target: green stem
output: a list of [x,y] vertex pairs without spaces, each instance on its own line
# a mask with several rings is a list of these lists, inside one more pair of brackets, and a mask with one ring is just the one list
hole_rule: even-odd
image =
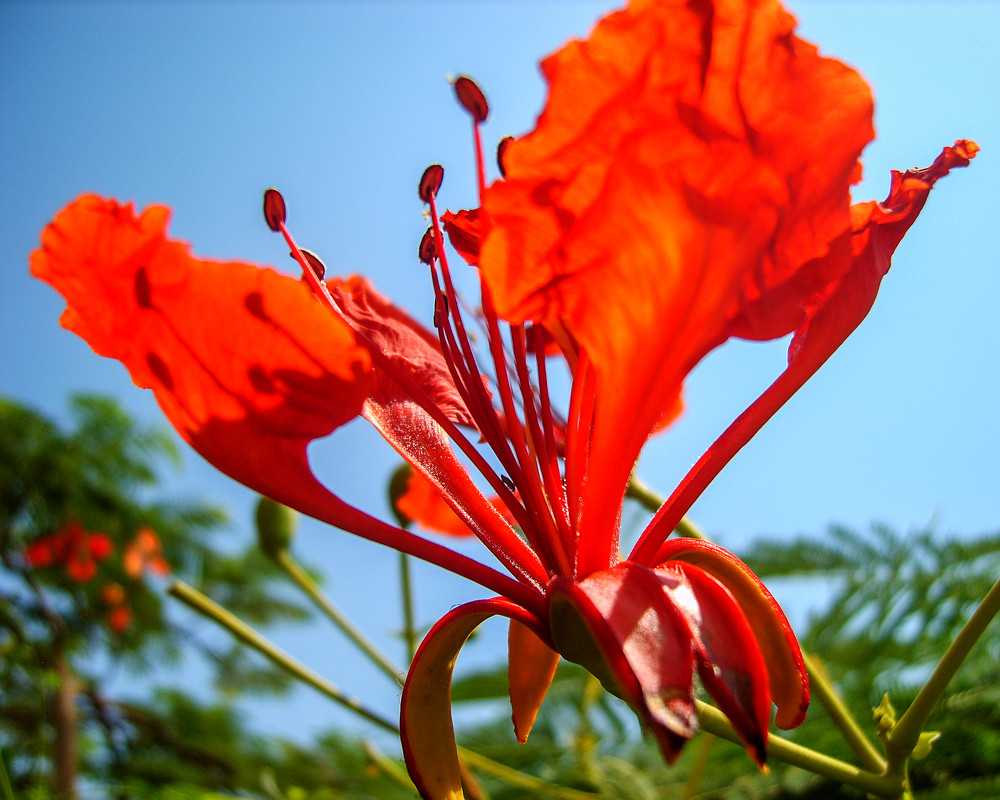
[[918,743],[919,737],[933,708],[942,695],[950,681],[973,647],[1000,610],[1000,580],[991,589],[949,647],[932,674],[908,709],[887,734],[886,745],[890,772],[901,772],[906,761]]
[[[398,726],[363,706],[361,702],[344,694],[333,684],[287,654],[233,614],[191,586],[181,581],[175,581],[168,592],[202,615],[224,628],[240,641],[256,650],[273,663],[343,707],[398,736],[400,732]],[[594,800],[595,795],[551,784],[541,779],[521,773],[474,752],[460,747],[459,752],[464,762],[511,784],[565,800]]]
[[415,792],[415,787],[404,769],[394,760],[386,755],[371,741],[364,738],[361,743],[364,751],[373,764],[396,783]]
[[[903,791],[902,780],[897,776],[869,772],[849,763],[830,757],[777,736],[770,735],[767,747],[768,757],[848,785],[854,786],[877,796],[887,798],[899,798]],[[715,736],[742,745],[742,742],[722,712],[700,701],[696,701],[701,729]]]
[[288,575],[312,600],[319,609],[378,667],[398,685],[402,685],[405,671],[392,663],[364,633],[352,623],[320,589],[316,583],[287,550],[283,550],[273,555],[274,560]]
[[459,747],[459,752],[463,760],[470,766],[512,785],[546,796],[563,800],[596,800],[599,795],[549,783],[539,778],[518,771],[465,748]]
[[[626,491],[626,496],[636,500],[646,509],[655,513],[666,501],[666,497],[658,493],[643,482],[633,473],[630,477]],[[687,517],[683,517],[675,528],[675,533],[685,537],[706,540],[707,538]]]
[[360,701],[344,694],[333,684],[287,654],[229,611],[184,582],[176,581],[168,590],[169,594],[177,598],[194,610],[224,628],[241,641],[256,650],[272,662],[342,706],[382,728],[398,735],[399,729],[395,724],[363,706]]
[[2,750],[0,753],[0,791],[4,800],[15,800],[12,786],[3,756]]
[[[810,675],[810,687],[813,694],[824,707],[833,722],[841,732],[845,740],[855,752],[864,768],[871,773],[883,773],[887,762],[864,733],[841,699],[822,666],[808,654],[803,653],[805,664]],[[646,508],[655,512],[667,499],[647,486],[633,474],[629,481],[627,496],[634,498]],[[706,540],[708,538],[685,516],[678,525],[676,532],[681,535]]]
[[685,782],[682,800],[692,800],[697,794],[709,762],[712,748],[716,738],[710,735],[701,737],[695,757],[688,776]]
[[822,664],[810,654],[803,653],[803,658],[810,677],[810,690],[813,696],[820,701],[829,716],[858,757],[863,767],[869,772],[880,774],[885,771],[886,761],[864,733],[844,703],[832,683]]
[[410,559],[407,553],[400,553],[400,576],[404,623],[403,635],[407,650],[408,662],[411,664],[416,652],[418,635],[415,627],[413,594],[411,576]]

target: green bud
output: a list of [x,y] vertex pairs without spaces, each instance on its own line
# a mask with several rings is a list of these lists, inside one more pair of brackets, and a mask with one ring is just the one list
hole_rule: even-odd
[[881,736],[887,733],[896,723],[896,712],[889,699],[889,695],[885,693],[879,706],[873,709],[873,717],[877,726],[878,734]]
[[397,503],[400,497],[407,491],[409,479],[413,473],[412,467],[406,463],[402,463],[393,473],[389,480],[387,490],[391,510],[401,528],[406,529],[412,524],[412,520],[399,510]]
[[934,742],[941,737],[940,731],[925,731],[919,735],[917,744],[912,753],[912,758],[916,760],[921,760],[927,757],[930,753]]
[[255,519],[259,546],[270,558],[275,558],[281,553],[287,550],[293,538],[298,521],[298,513],[292,509],[278,503],[266,497],[261,496],[256,506]]

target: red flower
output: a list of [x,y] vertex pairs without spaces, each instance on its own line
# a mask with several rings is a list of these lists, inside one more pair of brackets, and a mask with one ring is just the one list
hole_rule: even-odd
[[77,583],[87,583],[97,575],[97,562],[105,559],[113,552],[113,543],[105,533],[86,531],[79,521],[72,520],[56,531],[38,538],[26,548],[25,559],[30,566],[38,568],[56,565],[64,567],[68,576]]
[[131,626],[133,618],[132,609],[127,605],[124,587],[117,583],[109,583],[102,587],[100,594],[100,598],[103,604],[108,607],[107,620],[109,628],[116,633],[122,633]]
[[[758,762],[763,762],[772,702],[778,727],[793,727],[803,719],[809,694],[800,652],[784,616],[760,581],[735,557],[714,545],[667,536],[716,474],[847,337],[867,314],[896,244],[919,213],[934,182],[975,155],[976,145],[960,140],[927,169],[895,174],[886,202],[849,205],[860,152],[872,135],[870,91],[858,74],[793,36],[794,21],[774,2],[646,0],[602,20],[587,41],[571,43],[542,64],[551,92],[535,132],[504,147],[505,179],[485,188],[479,131],[489,107],[474,82],[458,79],[457,97],[474,118],[482,208],[445,217],[447,231],[462,258],[480,265],[482,313],[475,321],[464,314],[452,281],[436,199],[444,170],[428,168],[418,189],[433,222],[418,249],[435,285],[435,335],[357,278],[324,281],[320,260],[297,247],[285,225],[285,201],[272,189],[264,196],[267,223],[287,238],[307,284],[255,266],[201,261],[166,236],[167,210],[153,207],[137,218],[131,207],[87,195],[65,208],[45,231],[31,269],[68,299],[63,324],[87,339],[97,352],[123,360],[136,383],[153,390],[162,408],[187,441],[219,468],[263,494],[333,525],[440,565],[501,596],[455,608],[430,631],[411,666],[402,698],[402,746],[412,775],[425,798],[461,796],[449,702],[451,672],[458,650],[479,622],[497,613],[510,619],[510,693],[517,736],[525,739],[560,655],[583,664],[634,707],[671,761],[697,725],[691,680],[695,671]],[[787,368],[706,453],[649,524],[626,559],[619,551],[619,524],[628,476],[647,436],[679,413],[683,379],[706,353],[731,337],[766,339],[794,333]],[[506,574],[352,508],[316,480],[307,464],[306,445],[359,415],[369,420],[511,575]],[[560,413],[550,397],[547,361],[553,352],[567,359],[573,378],[568,404]],[[474,349],[470,325],[481,325],[486,359]]]
[[148,526],[143,526],[137,533],[134,539],[126,548],[122,557],[123,569],[132,579],[140,579],[147,571],[162,577],[170,574],[170,566],[162,556],[162,543],[153,529]]

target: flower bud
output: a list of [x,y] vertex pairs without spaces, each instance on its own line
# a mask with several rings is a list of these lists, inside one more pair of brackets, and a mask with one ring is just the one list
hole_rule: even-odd
[[261,496],[256,506],[255,519],[259,547],[268,557],[275,558],[287,550],[294,536],[298,520],[297,512],[266,497]]
[[392,512],[400,528],[407,529],[412,524],[412,520],[398,508],[398,500],[407,492],[410,478],[413,474],[413,469],[408,463],[403,463],[391,475],[387,488],[389,501]]
[[286,209],[285,202],[279,191],[273,188],[268,188],[264,194],[263,209],[265,219],[270,229],[275,232],[280,232],[280,225],[286,222]]
[[442,166],[438,164],[432,164],[426,168],[420,180],[418,194],[421,200],[425,203],[430,203],[431,199],[436,196],[443,181],[444,170]]
[[454,89],[459,102],[470,114],[476,123],[484,122],[488,118],[489,108],[488,103],[483,92],[473,80],[465,76],[461,76],[454,81]]

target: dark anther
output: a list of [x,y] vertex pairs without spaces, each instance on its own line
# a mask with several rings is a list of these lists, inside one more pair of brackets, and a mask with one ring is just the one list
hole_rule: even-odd
[[137,270],[134,280],[134,290],[137,304],[142,308],[153,308],[151,297],[151,287],[145,266]]
[[432,164],[426,168],[420,180],[418,194],[421,200],[425,203],[430,203],[431,199],[436,196],[443,181],[444,170],[442,166],[438,164]]
[[504,136],[498,144],[496,154],[497,162],[500,173],[502,177],[506,177],[506,171],[504,159],[507,150],[509,146],[514,140],[514,136]]
[[465,76],[461,76],[454,83],[454,89],[459,102],[472,116],[476,123],[484,122],[488,118],[489,108],[488,103],[483,92],[473,80]]
[[275,232],[280,232],[280,225],[286,222],[286,208],[284,200],[279,191],[273,188],[268,188],[264,194],[263,209],[265,219],[270,229]]
[[513,481],[505,474],[501,474],[501,479],[504,485],[512,492],[516,492],[516,487]]
[[300,251],[305,258],[311,269],[317,278],[321,280],[324,278],[326,270],[325,264],[322,261],[316,254],[309,250],[300,247]]
[[420,242],[418,251],[419,261],[432,267],[437,256],[437,246],[433,228],[428,228],[423,235]]
[[433,323],[436,329],[447,325],[448,309],[448,302],[447,297],[443,292],[436,296],[433,317]]

